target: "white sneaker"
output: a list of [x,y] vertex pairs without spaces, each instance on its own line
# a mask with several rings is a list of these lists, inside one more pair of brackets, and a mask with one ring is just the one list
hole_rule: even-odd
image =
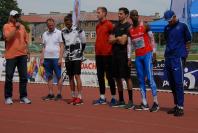
[[13,104],[13,101],[11,97],[9,97],[5,99],[5,104],[9,105]]
[[20,99],[20,103],[25,104],[31,104],[31,100],[26,97],[24,97]]

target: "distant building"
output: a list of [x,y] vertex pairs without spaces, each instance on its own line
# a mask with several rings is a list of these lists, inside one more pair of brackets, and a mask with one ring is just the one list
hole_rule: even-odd
[[[64,27],[64,22],[63,24],[64,16],[68,15],[66,13],[54,12],[50,12],[50,14],[41,14],[31,13],[28,15],[24,15],[21,17],[23,21],[29,22],[30,30],[31,37],[34,42],[40,42],[41,40],[41,36],[43,33],[47,28],[45,23],[47,18],[51,17],[55,19],[57,26],[60,29]],[[85,31],[87,40],[87,43],[90,44],[90,45],[95,43],[96,36],[96,32],[95,29],[98,22],[96,15],[96,11],[90,12],[88,12],[82,11],[80,15],[80,22],[79,26]],[[140,16],[140,19],[144,21],[145,22],[149,22],[159,19],[159,14],[156,13],[154,16]],[[112,21],[114,23],[118,20],[118,16],[117,12],[108,12],[107,17],[107,19]]]

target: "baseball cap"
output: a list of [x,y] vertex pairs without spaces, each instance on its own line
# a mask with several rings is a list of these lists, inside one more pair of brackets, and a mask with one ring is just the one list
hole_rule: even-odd
[[13,10],[11,11],[10,12],[10,16],[12,16],[19,15],[18,11],[14,10]]
[[166,21],[171,21],[172,19],[175,15],[174,11],[170,10],[168,10],[164,13],[164,17]]

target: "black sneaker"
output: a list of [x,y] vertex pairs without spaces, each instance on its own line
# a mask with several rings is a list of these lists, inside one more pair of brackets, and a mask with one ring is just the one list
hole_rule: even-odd
[[157,112],[159,109],[160,108],[158,104],[154,102],[153,106],[150,108],[150,112]]
[[169,114],[174,114],[178,108],[176,105],[175,107],[171,109],[166,113]]
[[184,110],[180,108],[177,108],[175,112],[174,111],[174,116],[179,117],[183,116],[184,114]]
[[53,100],[55,96],[53,95],[55,94],[49,94],[46,96],[41,98],[46,101],[51,100]]
[[53,99],[56,101],[61,100],[62,99],[62,95],[61,94],[57,94],[57,96]]
[[119,107],[123,108],[125,105],[125,101],[118,101],[117,103],[111,106],[112,107]]
[[129,109],[134,109],[135,106],[131,100],[127,102],[129,103],[127,104],[122,108]]
[[149,110],[149,108],[148,104],[146,105],[145,106],[142,102],[140,105],[136,105],[134,108],[134,110],[139,110],[137,111],[145,110],[145,111]]

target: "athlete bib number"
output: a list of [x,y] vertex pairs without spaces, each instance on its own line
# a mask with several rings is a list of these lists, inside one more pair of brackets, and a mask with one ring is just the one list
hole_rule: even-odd
[[140,38],[133,39],[132,42],[135,48],[135,49],[139,49],[145,47],[145,45],[144,38],[142,37],[138,37]]

